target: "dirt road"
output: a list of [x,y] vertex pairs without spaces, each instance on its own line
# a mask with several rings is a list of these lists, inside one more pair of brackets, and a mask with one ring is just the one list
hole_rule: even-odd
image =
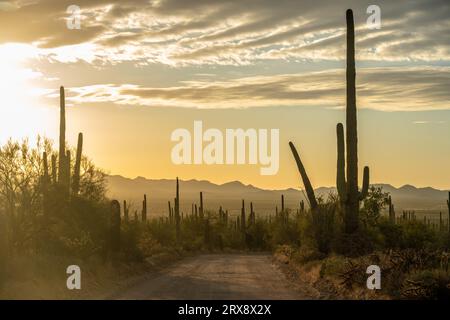
[[266,254],[212,254],[188,258],[147,279],[142,280],[137,284],[123,291],[114,298],[121,299],[205,299],[211,300],[232,299],[302,299],[309,298],[299,293],[271,261],[271,256]]

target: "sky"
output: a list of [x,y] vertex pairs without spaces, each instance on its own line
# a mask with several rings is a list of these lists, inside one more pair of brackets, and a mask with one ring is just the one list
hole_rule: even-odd
[[[69,144],[76,145],[77,132],[84,132],[84,153],[108,173],[129,177],[203,179],[218,183],[238,180],[261,187],[277,189],[302,186],[287,143],[292,140],[297,147],[314,187],[335,185],[336,165],[336,123],[345,121],[345,10],[352,7],[355,17],[356,35],[358,130],[360,173],[364,165],[371,167],[371,182],[450,189],[450,25],[450,2],[444,1],[345,1],[251,0],[245,1],[171,0],[144,1],[140,0],[23,0],[0,2],[0,142],[27,137],[32,141],[39,134],[58,142],[59,86],[65,85],[67,102],[67,139]],[[260,176],[260,165],[174,165],[171,160],[171,151],[175,144],[170,138],[173,131],[179,128],[193,129],[194,120],[202,120],[204,128],[280,129],[280,164],[278,174],[270,176]],[[368,28],[368,5],[379,5],[382,23],[379,29]],[[68,29],[68,23],[73,22],[73,12],[66,11],[73,5],[80,7],[80,29]]]

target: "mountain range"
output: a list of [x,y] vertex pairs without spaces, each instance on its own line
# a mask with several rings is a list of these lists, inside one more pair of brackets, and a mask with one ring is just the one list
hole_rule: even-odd
[[[271,190],[263,189],[250,185],[246,185],[238,181],[234,181],[222,184],[215,184],[207,180],[180,180],[180,210],[186,213],[191,213],[193,203],[199,204],[199,193],[203,191],[204,207],[211,210],[216,210],[221,206],[233,214],[239,214],[243,198],[248,205],[251,200],[256,211],[262,213],[274,213],[276,209],[281,207],[281,194],[285,199],[285,206],[294,210],[298,208],[301,200],[305,200],[304,191],[291,188],[280,190]],[[143,195],[147,195],[149,213],[167,214],[169,199],[173,204],[176,183],[174,179],[147,179],[143,177],[128,178],[117,175],[108,175],[106,179],[108,188],[107,194],[109,198],[113,198],[121,201],[126,200],[131,206],[131,212],[136,210],[140,211]],[[382,187],[384,192],[390,192],[397,212],[401,210],[432,211],[447,211],[446,199],[448,199],[448,191],[435,189],[430,187],[420,188],[411,185],[407,185],[397,188],[389,184],[374,184],[374,186]],[[336,192],[335,187],[320,187],[315,190],[317,196],[326,196],[332,192]]]

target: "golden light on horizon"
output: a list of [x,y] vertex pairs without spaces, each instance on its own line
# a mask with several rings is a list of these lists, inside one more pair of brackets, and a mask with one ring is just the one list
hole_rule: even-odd
[[30,46],[9,43],[0,46],[0,68],[2,75],[0,78],[0,119],[2,129],[0,132],[0,138],[2,142],[10,138],[23,138],[27,137],[32,141],[36,138],[37,134],[47,127],[49,115],[48,109],[39,104],[38,100],[43,91],[32,84],[33,80],[43,77],[41,73],[33,70],[26,65],[26,61],[35,54]]

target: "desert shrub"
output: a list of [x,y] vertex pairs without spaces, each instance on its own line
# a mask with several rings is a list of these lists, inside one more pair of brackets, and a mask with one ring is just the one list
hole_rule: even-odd
[[450,275],[448,272],[438,269],[433,269],[431,270],[425,270],[414,272],[404,281],[401,293],[403,297],[408,299],[431,300],[450,300]]
[[333,277],[337,276],[342,273],[346,265],[346,261],[347,261],[344,257],[335,255],[331,255],[322,261],[321,265],[320,274],[321,277],[329,276],[333,276]]
[[318,251],[324,254],[328,254],[331,250],[331,246],[335,236],[335,214],[337,206],[337,202],[329,200],[327,203],[321,204],[318,207],[316,211],[312,213],[312,224],[311,226],[313,230],[314,236]]
[[370,186],[367,197],[363,201],[363,206],[360,211],[360,221],[364,227],[369,228],[367,227],[373,226],[377,224],[380,217],[381,210],[383,209],[388,202],[389,193],[383,192],[381,187]]
[[381,218],[377,226],[377,230],[382,237],[381,244],[382,247],[388,249],[393,249],[402,247],[403,237],[403,229],[401,225],[391,223],[387,218]]
[[419,249],[424,248],[431,248],[435,246],[436,242],[436,236],[435,232],[426,225],[418,221],[412,220],[414,221],[409,221],[402,224],[403,233],[402,242],[402,247],[405,248]]
[[313,261],[318,260],[325,259],[326,255],[315,248],[307,246],[303,246],[295,250],[291,253],[291,259],[298,263],[303,264]]

